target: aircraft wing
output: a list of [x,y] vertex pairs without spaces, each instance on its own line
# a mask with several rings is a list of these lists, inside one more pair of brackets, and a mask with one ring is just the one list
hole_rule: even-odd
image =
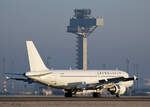
[[[33,82],[35,82],[30,79],[25,77],[24,78],[24,74],[14,73],[5,73],[5,75],[4,75],[7,80],[17,80],[25,82],[28,82],[29,84]],[[19,76],[19,77],[18,78],[18,76]]]
[[137,80],[137,77],[135,76],[127,78],[122,77],[112,78],[107,79],[99,80],[99,82],[100,83],[96,84],[96,89],[101,88],[99,89],[105,88],[109,88],[113,87],[116,83],[122,82],[129,81]]
[[91,88],[91,90],[95,89],[93,90],[98,89],[103,89],[110,88],[116,85],[117,83],[126,81],[130,81],[137,80],[136,76],[127,78],[123,77],[119,77],[106,79],[99,80],[99,82],[98,83],[94,83],[88,84],[82,82],[70,83],[68,85],[73,88],[77,87],[75,88],[79,89],[85,89],[90,90]]
[[105,79],[99,80],[99,83],[94,83],[96,84],[92,83],[94,84],[88,84],[86,88],[89,89],[99,89],[110,88],[116,85],[117,83],[125,81],[130,81],[137,80],[136,76],[127,78],[121,77],[120,77]]

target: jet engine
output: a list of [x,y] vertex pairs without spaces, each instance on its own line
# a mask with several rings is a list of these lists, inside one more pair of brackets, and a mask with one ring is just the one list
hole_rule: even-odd
[[126,91],[126,87],[125,87],[121,85],[116,85],[112,87],[107,90],[113,95],[121,95],[125,93]]

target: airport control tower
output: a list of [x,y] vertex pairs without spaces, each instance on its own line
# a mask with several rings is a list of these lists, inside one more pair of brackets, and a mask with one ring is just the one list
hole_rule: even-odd
[[74,9],[74,15],[70,20],[70,24],[71,25],[67,26],[67,32],[69,32],[77,35],[77,50],[76,48],[77,52],[77,64],[76,68],[79,69],[87,70],[87,38],[98,26],[102,26],[104,25],[104,21],[102,17],[98,17],[96,18],[91,16],[91,9]]

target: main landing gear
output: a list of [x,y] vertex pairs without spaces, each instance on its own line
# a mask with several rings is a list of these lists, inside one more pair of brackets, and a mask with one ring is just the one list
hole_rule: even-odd
[[116,94],[116,97],[119,98],[121,96],[118,94]]
[[72,97],[72,91],[70,90],[66,90],[65,95],[63,96],[68,97]]
[[97,92],[93,92],[93,97],[96,98],[100,97],[101,95],[101,94]]

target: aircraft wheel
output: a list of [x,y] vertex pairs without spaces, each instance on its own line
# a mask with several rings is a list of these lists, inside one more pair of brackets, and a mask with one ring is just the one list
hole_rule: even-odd
[[118,94],[116,94],[116,97],[119,98],[121,96]]
[[94,92],[93,95],[94,98],[96,98],[100,97],[100,93]]
[[72,97],[72,92],[70,91],[68,91],[65,93],[65,97]]

